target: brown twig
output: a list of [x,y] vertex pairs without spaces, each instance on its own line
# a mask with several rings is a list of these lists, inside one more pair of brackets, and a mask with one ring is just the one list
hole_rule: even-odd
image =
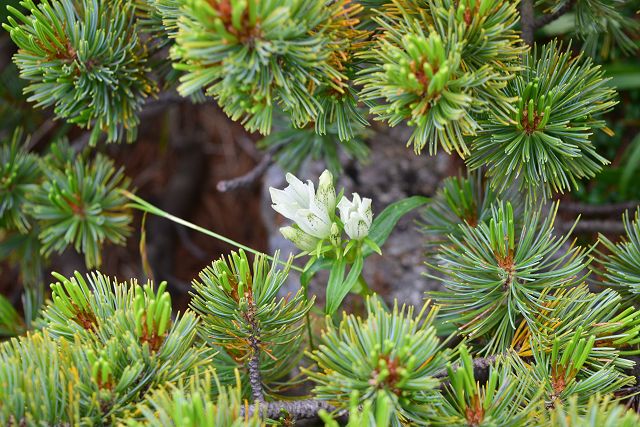
[[205,260],[208,258],[208,254],[193,241],[185,228],[176,224],[176,231],[181,242],[184,247],[195,259],[200,260]]
[[534,25],[534,29],[540,28],[554,21],[571,10],[576,0],[568,0],[561,6],[555,11],[549,14],[544,15],[535,19]]
[[216,187],[218,191],[223,192],[231,191],[249,186],[261,177],[269,166],[273,163],[272,154],[267,153],[255,167],[245,174],[229,180],[223,180],[218,182]]
[[[271,419],[277,419],[284,416],[297,420],[308,419],[317,419],[319,411],[323,409],[330,413],[336,411],[335,407],[325,401],[313,399],[304,399],[302,400],[280,401],[267,402],[260,405],[260,410],[263,415]],[[249,408],[250,416],[256,410],[257,404]]]
[[251,349],[251,353],[248,364],[250,386],[251,386],[254,403],[264,404],[265,400],[260,369],[260,326],[256,319],[256,307],[253,298],[249,298],[248,310],[245,314],[245,318],[251,327],[251,332],[249,338],[249,344]]

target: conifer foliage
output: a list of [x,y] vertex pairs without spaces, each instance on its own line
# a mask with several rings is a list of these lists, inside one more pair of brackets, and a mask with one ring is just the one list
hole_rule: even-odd
[[[602,60],[638,51],[638,20],[627,13],[633,2],[598,0],[188,0],[16,0],[1,9],[0,18],[14,49],[12,69],[0,70],[0,82],[11,81],[4,73],[14,71],[22,83],[0,88],[0,112],[10,112],[0,127],[0,261],[19,270],[23,304],[0,295],[0,425],[236,426],[291,425],[306,417],[330,426],[630,426],[640,424],[636,411],[640,346],[640,211],[623,214],[624,234],[620,240],[609,234],[577,237],[556,196],[583,187],[584,180],[596,176],[609,161],[594,141],[597,133],[612,134],[606,122],[619,100]],[[285,169],[286,187],[268,189],[272,207],[284,220],[279,232],[299,250],[282,260],[176,217],[133,194],[130,178],[110,159],[102,143],[135,142],[147,100],[160,95],[160,89],[173,90],[190,101],[216,103],[226,115],[263,139],[256,144]],[[166,218],[240,248],[204,267],[193,281],[187,310],[176,311],[168,282],[118,280],[99,272],[44,275],[52,256],[70,249],[82,255],[86,269],[101,268],[106,245],[124,245],[132,233],[133,210]],[[407,126],[406,142],[418,156],[444,152],[458,157],[465,170],[444,180],[433,196],[413,195],[380,208],[376,195],[335,189],[346,158],[367,161],[369,135],[383,127]],[[385,244],[402,217],[420,208],[427,276],[441,286],[422,301],[390,301],[370,288],[368,266],[386,252]],[[46,112],[57,136],[45,144],[42,133],[31,138],[15,124],[28,119],[7,100],[22,90],[30,106]],[[535,41],[538,30],[562,16],[574,25],[557,39]],[[325,163],[326,171],[306,183],[296,176],[311,158]],[[144,228],[140,245],[142,269],[147,273]],[[76,125],[86,138],[67,143],[75,131]]]
[[148,75],[146,52],[138,37],[133,3],[127,0],[106,2],[95,0],[77,1],[73,0],[36,2],[27,0],[20,5],[29,12],[28,16],[17,8],[10,8],[12,15],[5,27],[20,50],[14,58],[22,77],[30,82],[25,91],[30,95],[29,100],[39,107],[53,106],[57,116],[83,127],[92,129],[91,139],[94,143],[103,131],[111,142],[125,138],[132,142],[135,138],[139,112],[146,97],[154,93],[154,84]]

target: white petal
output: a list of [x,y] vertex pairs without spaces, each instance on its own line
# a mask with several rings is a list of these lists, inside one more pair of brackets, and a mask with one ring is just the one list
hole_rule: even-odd
[[294,201],[298,204],[300,208],[305,208],[308,206],[310,199],[310,193],[311,195],[315,194],[313,183],[309,181],[306,185],[300,180],[289,172],[286,176],[286,179],[289,184],[284,191],[288,193],[293,201]]
[[356,226],[357,232],[357,237],[354,237],[358,240],[360,240],[367,236],[369,232],[369,226],[363,219],[359,219]]
[[363,198],[362,203],[359,209],[359,212],[361,216],[367,224],[369,226],[371,225],[373,216],[371,204],[372,200],[368,198]]
[[298,210],[297,215],[296,222],[303,231],[315,237],[323,239],[330,236],[331,226],[331,222],[326,218],[322,218],[307,209],[305,210]]
[[294,220],[298,209],[296,204],[291,204],[287,195],[284,191],[271,188],[270,190],[273,203],[272,208],[286,218]]
[[352,216],[344,223],[345,227],[345,231],[349,238],[353,239],[357,239],[358,233],[357,226],[358,218],[354,216]]
[[339,202],[337,206],[339,210],[341,220],[345,223],[347,222],[349,217],[349,212],[352,210],[353,204],[351,201],[349,201],[344,195]]

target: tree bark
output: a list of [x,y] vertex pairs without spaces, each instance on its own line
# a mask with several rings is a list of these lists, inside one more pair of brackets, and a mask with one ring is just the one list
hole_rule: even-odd
[[533,0],[522,0],[520,6],[520,12],[522,32],[522,38],[527,45],[533,45],[534,40],[535,22],[534,9]]

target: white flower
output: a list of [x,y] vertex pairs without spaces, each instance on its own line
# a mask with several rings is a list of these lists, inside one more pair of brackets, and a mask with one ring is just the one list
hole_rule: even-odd
[[328,206],[317,198],[313,184],[310,180],[305,184],[292,174],[288,173],[285,178],[289,184],[284,190],[270,188],[273,209],[297,224],[302,231],[314,237],[322,239],[329,237],[332,223]]
[[367,236],[372,223],[372,219],[373,215],[371,205],[371,199],[367,198],[361,198],[357,193],[353,193],[353,201],[349,201],[345,196],[341,199],[337,206],[340,212],[340,217],[343,223],[346,234],[352,239],[357,240],[361,240]]
[[280,232],[284,237],[292,242],[300,249],[307,252],[311,252],[315,250],[317,246],[318,239],[314,237],[309,235],[301,230],[293,227],[280,227]]

